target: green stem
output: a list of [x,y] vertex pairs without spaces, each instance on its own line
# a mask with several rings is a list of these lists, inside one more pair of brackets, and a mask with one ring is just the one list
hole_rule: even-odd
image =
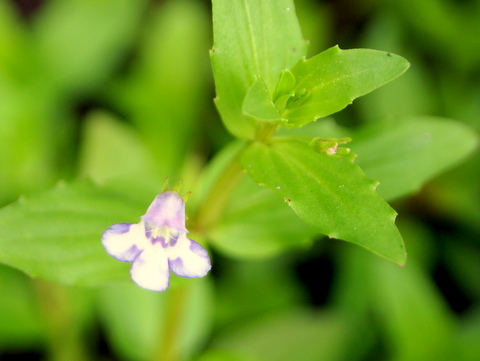
[[277,130],[279,126],[278,124],[274,123],[275,124],[267,123],[262,123],[259,127],[257,131],[257,135],[256,137],[257,141],[264,142],[262,143],[267,143]]
[[71,289],[65,286],[41,280],[33,280],[37,293],[39,302],[45,321],[45,333],[48,343],[48,347],[49,359],[53,361],[61,361],[65,360],[78,361],[83,361],[88,359],[82,334],[82,330],[81,323],[75,311],[74,303],[72,298]]
[[[204,233],[219,220],[225,209],[231,194],[243,177],[244,173],[240,160],[243,150],[251,143],[246,143],[232,160],[217,179],[216,183],[212,186],[207,195],[203,200],[192,220],[193,227],[197,233]],[[278,124],[273,124],[265,123],[258,127],[256,141],[267,143],[274,134],[278,128]]]
[[211,226],[216,224],[216,223],[223,213],[232,192],[236,187],[244,175],[244,172],[240,162],[240,157],[244,147],[242,147],[237,155],[232,160],[228,166],[226,167],[201,203],[192,219],[193,226],[196,232],[201,233],[205,233]]
[[163,336],[155,355],[154,361],[178,361],[181,359],[181,355],[179,342],[179,337],[182,330],[184,311],[189,293],[189,288],[186,286],[179,286],[170,290],[167,302],[166,312],[164,314],[165,318],[163,328]]
[[[195,233],[203,234],[220,219],[230,198],[231,194],[243,177],[244,173],[240,160],[243,150],[251,143],[246,143],[238,152],[224,169],[201,203],[191,220],[191,225]],[[181,330],[183,313],[186,304],[189,289],[183,285],[176,288],[171,289],[166,312],[166,317],[163,330],[163,336],[154,358],[155,361],[178,361],[181,357],[178,341]],[[257,141],[266,142],[272,137],[278,126],[276,125],[267,124],[260,128],[257,134]]]

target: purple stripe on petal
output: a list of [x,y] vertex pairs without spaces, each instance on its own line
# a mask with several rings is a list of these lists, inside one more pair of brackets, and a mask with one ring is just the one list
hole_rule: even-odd
[[209,257],[208,254],[208,252],[198,243],[192,240],[190,240],[190,244],[189,249],[196,254],[203,257]]
[[142,250],[139,249],[136,245],[132,245],[123,255],[122,259],[119,259],[123,261],[131,262],[139,255]]
[[178,238],[178,236],[170,236],[170,239],[169,244],[172,248],[173,247],[177,244]]
[[180,239],[176,247],[170,247],[169,252],[170,266],[172,271],[179,276],[190,278],[196,278],[205,276],[211,268],[210,259],[208,253],[200,244],[185,237],[185,238]]
[[127,233],[133,223],[116,223],[118,224],[114,224],[107,229],[104,233],[104,234],[108,232],[108,233],[117,234],[117,235],[120,234]]
[[169,260],[169,265],[170,269],[176,273],[174,270],[182,270],[184,267],[183,261],[179,256],[178,258],[171,260]]
[[130,262],[143,250],[146,239],[144,237],[143,228],[143,224],[120,223],[113,225],[104,232],[102,236],[102,243],[106,250],[110,255],[121,261]]
[[164,237],[162,236],[159,237],[151,238],[151,241],[152,245],[159,244],[164,248],[167,248],[168,246]]

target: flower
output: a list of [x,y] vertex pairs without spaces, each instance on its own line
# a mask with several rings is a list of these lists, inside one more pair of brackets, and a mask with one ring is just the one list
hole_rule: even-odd
[[158,195],[141,218],[140,223],[120,223],[112,225],[103,233],[102,243],[108,253],[118,260],[126,262],[132,262],[131,273],[132,280],[141,287],[156,291],[165,291],[169,285],[170,269],[178,276],[190,278],[196,278],[205,276],[211,268],[210,259],[208,253],[201,245],[187,237],[188,232],[185,226],[185,202],[177,192],[170,190]]

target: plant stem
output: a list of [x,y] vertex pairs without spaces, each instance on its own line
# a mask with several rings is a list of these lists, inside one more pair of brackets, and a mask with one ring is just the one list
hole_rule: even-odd
[[244,148],[243,146],[230,163],[223,171],[209,191],[198,208],[192,220],[193,228],[194,226],[196,232],[203,233],[216,223],[224,211],[230,197],[231,193],[236,187],[244,175],[244,172],[240,162],[240,157]]
[[88,360],[87,354],[83,340],[81,322],[73,304],[72,293],[70,288],[57,284],[41,280],[34,280],[34,284],[38,295],[39,302],[45,321],[45,333],[48,343],[49,359],[53,361],[61,361],[65,360],[74,361],[81,361]]
[[[220,219],[230,198],[231,194],[243,177],[245,173],[242,167],[240,159],[243,151],[250,143],[248,142],[238,150],[237,154],[232,158],[230,162],[223,170],[198,207],[191,220],[192,229],[195,233],[204,234]],[[167,307],[163,331],[163,336],[154,358],[155,361],[178,361],[182,358],[178,342],[183,322],[183,313],[189,292],[189,288],[185,286],[180,286],[170,290]],[[266,124],[258,129],[256,141],[267,142],[273,136],[279,125]]]
[[[240,160],[243,150],[251,143],[249,142],[242,147],[217,179],[216,183],[212,186],[207,195],[203,200],[192,220],[193,226],[198,233],[203,233],[218,221],[225,209],[231,194],[243,177],[245,173],[243,170]],[[274,134],[278,128],[278,124],[263,123],[258,129],[256,137],[256,141],[267,143]]]
[[154,358],[155,361],[178,361],[181,359],[180,346],[178,341],[181,330],[182,332],[184,310],[189,291],[187,286],[181,285],[170,290],[166,309],[163,330],[163,336]]
[[274,134],[277,130],[279,126],[278,124],[274,123],[275,124],[268,123],[264,123],[259,126],[259,127],[257,131],[256,140],[265,143],[269,142],[268,141]]

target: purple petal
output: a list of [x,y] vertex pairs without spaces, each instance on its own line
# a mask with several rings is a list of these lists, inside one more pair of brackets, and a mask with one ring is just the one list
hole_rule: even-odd
[[137,258],[134,261],[130,272],[133,281],[138,285],[143,288],[155,291],[163,291],[167,289],[169,285],[169,276],[168,259],[163,248],[159,244],[149,247],[139,254]]
[[149,207],[145,215],[141,217],[144,221],[152,224],[156,227],[162,227],[167,226],[180,232],[187,232],[185,225],[185,205],[184,201],[180,195],[173,191],[166,191],[157,196]]
[[120,261],[128,262],[132,262],[138,255],[145,246],[145,242],[148,241],[145,236],[144,227],[144,222],[138,223],[124,223],[114,224],[105,231],[102,236],[102,243],[108,253]]
[[169,264],[172,271],[179,276],[191,278],[196,278],[205,276],[211,268],[210,259],[208,253],[201,245],[194,241],[187,238],[185,233],[178,238],[178,242],[175,246],[168,249]]

